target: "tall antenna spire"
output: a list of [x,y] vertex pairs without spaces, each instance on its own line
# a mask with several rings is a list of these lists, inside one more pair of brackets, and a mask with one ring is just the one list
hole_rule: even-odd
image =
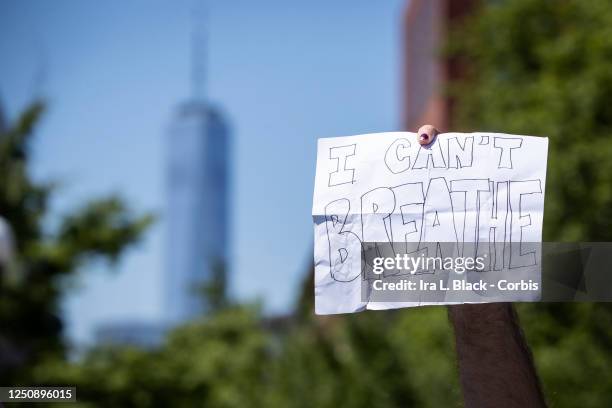
[[192,26],[191,53],[191,90],[193,100],[197,102],[204,102],[206,98],[206,55],[207,37],[206,33],[207,27],[207,5],[205,0],[195,1],[195,3],[192,14]]
[[32,96],[35,101],[40,101],[44,99],[45,95],[45,88],[47,76],[47,71],[48,67],[47,60],[47,54],[41,37],[37,35],[36,42],[36,49],[38,55],[38,59],[37,66],[32,79]]

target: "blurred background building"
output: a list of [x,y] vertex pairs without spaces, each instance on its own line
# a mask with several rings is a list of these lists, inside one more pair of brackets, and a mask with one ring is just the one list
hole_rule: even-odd
[[96,341],[103,343],[133,344],[148,347],[158,345],[167,329],[206,313],[208,307],[206,300],[212,290],[225,290],[224,286],[214,287],[218,283],[226,280],[229,219],[228,183],[229,159],[229,127],[222,113],[210,104],[205,95],[206,46],[204,21],[198,9],[194,13],[194,25],[191,48],[191,97],[179,105],[171,121],[166,137],[166,201],[165,218],[167,231],[166,238],[163,290],[164,314],[161,322],[123,321],[100,325],[96,331]]
[[166,214],[167,236],[165,271],[165,307],[167,323],[178,324],[203,314],[207,310],[206,298],[212,290],[225,291],[225,286],[218,283],[224,282],[227,268],[227,254],[230,204],[228,200],[229,142],[229,127],[221,112],[210,104],[206,97],[207,41],[207,27],[205,3],[198,3],[193,10],[193,29],[191,43],[191,98],[178,107],[170,127],[167,143],[167,162],[166,187],[167,201]]
[[423,124],[432,124],[442,131],[448,130],[451,119],[453,106],[452,98],[448,97],[445,87],[447,83],[460,77],[462,68],[459,62],[443,55],[444,40],[453,23],[469,14],[476,7],[477,0],[413,0],[408,2],[404,12],[403,33],[404,54],[403,75],[404,79],[403,90],[403,125],[406,130],[415,131]]
[[224,279],[227,264],[228,198],[228,127],[222,115],[202,98],[197,98],[180,106],[170,130],[168,145],[168,166],[167,183],[168,205],[167,209],[168,221],[165,294],[167,316],[170,323],[179,323],[197,316],[206,311],[205,296],[214,279]]
[[96,341],[101,344],[128,345],[137,346],[145,348],[152,348],[160,345],[166,332],[166,326],[163,324],[157,324],[135,320],[135,321],[124,320],[126,321],[114,322],[100,325],[96,330]]

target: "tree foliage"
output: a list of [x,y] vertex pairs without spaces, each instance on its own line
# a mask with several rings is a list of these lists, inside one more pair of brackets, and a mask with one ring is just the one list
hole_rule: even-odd
[[28,369],[47,356],[62,356],[64,351],[61,320],[58,307],[67,279],[75,275],[78,269],[93,257],[104,257],[114,261],[126,246],[136,241],[151,221],[150,215],[137,217],[128,212],[124,202],[117,197],[108,197],[89,202],[63,217],[54,229],[45,228],[48,212],[49,201],[54,191],[54,184],[38,182],[32,179],[28,167],[34,128],[44,110],[43,103],[36,103],[24,112],[12,127],[0,135],[0,172],[3,176],[0,185],[0,215],[7,227],[3,239],[3,244],[12,248],[0,265],[0,379],[3,384],[12,384],[27,376]]
[[612,238],[612,118],[612,4],[606,0],[581,1],[577,0],[516,0],[487,2],[478,11],[456,27],[448,42],[449,53],[467,68],[467,76],[450,87],[456,102],[456,129],[484,130],[545,136],[549,137],[549,157],[545,207],[545,239],[551,241],[604,241]]
[[[545,205],[544,236],[547,241],[609,241],[612,236],[612,102],[612,3],[605,0],[582,1],[578,0],[515,0],[483,2],[478,11],[457,25],[448,39],[448,51],[468,72],[448,89],[455,100],[456,129],[483,130],[545,136],[549,136],[549,153]],[[523,304],[519,310],[543,383],[548,400],[556,407],[608,407],[612,401],[612,377],[609,368],[612,362],[612,308],[607,304],[575,304]]]

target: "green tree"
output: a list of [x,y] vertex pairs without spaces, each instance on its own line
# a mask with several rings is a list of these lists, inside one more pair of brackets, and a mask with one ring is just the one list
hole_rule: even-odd
[[612,239],[612,119],[612,4],[606,0],[583,1],[579,0],[554,1],[550,0],[486,1],[483,6],[449,36],[449,49],[453,57],[462,61],[468,72],[465,78],[451,85],[451,91],[456,101],[456,122],[453,126],[458,129],[487,130],[549,137],[549,157],[545,207],[545,239],[551,241],[603,241]]
[[[65,349],[61,338],[62,326],[58,305],[70,278],[92,258],[99,257],[116,260],[127,246],[137,241],[152,219],[150,215],[134,216],[128,211],[124,202],[117,197],[108,197],[92,201],[62,218],[55,229],[43,228],[47,219],[49,201],[54,191],[54,184],[34,182],[29,171],[30,149],[34,128],[44,110],[43,103],[35,103],[21,115],[14,125],[7,130],[0,132],[0,172],[2,179],[0,186],[0,216],[9,228],[13,247],[12,254],[6,256],[0,265],[0,383],[8,385],[28,381],[30,369],[43,359],[63,356]],[[4,239],[5,245],[9,237],[6,233]]]
[[[307,407],[311,406],[330,407],[428,407],[455,406],[460,399],[460,391],[455,369],[453,339],[444,308],[439,306],[406,310],[367,312],[353,315],[314,317],[292,329],[283,342],[282,351],[275,360],[272,381],[273,389],[268,397],[274,402],[267,405],[283,407]],[[294,398],[303,394],[306,398]]]
[[150,350],[127,346],[98,346],[89,351],[84,358],[75,363],[54,359],[38,366],[33,376],[37,383],[77,385],[78,406],[139,407],[227,407],[264,406],[265,391],[269,385],[269,372],[272,355],[272,336],[263,328],[257,308],[245,306],[235,306],[218,310],[212,314],[173,330],[159,348]]

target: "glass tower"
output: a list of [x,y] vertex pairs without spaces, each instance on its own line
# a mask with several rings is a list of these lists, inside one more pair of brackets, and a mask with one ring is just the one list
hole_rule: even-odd
[[229,137],[228,128],[221,114],[205,102],[190,102],[179,107],[170,129],[167,149],[168,159],[167,184],[167,210],[166,215],[167,231],[166,278],[165,285],[167,317],[170,323],[180,323],[206,312],[206,303],[203,295],[204,289],[215,277],[225,273],[227,258],[228,202],[228,147]]

